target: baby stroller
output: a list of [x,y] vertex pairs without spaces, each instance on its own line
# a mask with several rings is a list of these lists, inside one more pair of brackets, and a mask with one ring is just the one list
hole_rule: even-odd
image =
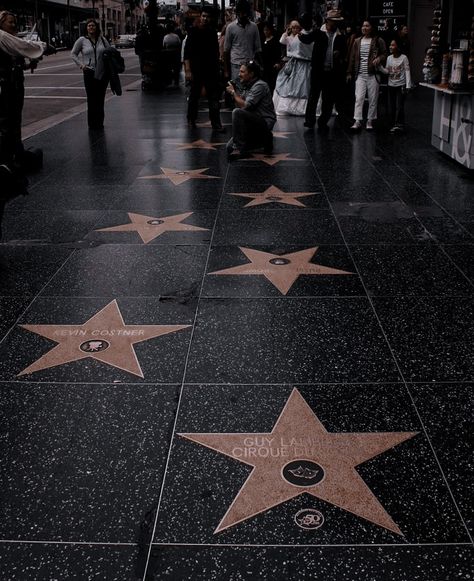
[[160,88],[161,84],[160,77],[160,51],[146,50],[140,55],[140,65],[142,77],[142,90],[145,91]]
[[169,73],[167,72],[166,61],[162,56],[163,32],[159,27],[152,36],[147,28],[142,28],[137,34],[135,45],[135,53],[139,56],[142,79],[142,91],[163,89],[167,85],[169,78]]
[[158,51],[154,50],[145,50],[140,56],[140,61],[142,77],[142,91],[153,90],[163,90],[171,83],[173,75],[170,61],[167,51],[162,49]]

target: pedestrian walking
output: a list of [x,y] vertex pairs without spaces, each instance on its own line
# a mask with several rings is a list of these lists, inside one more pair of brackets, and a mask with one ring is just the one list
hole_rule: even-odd
[[371,22],[367,18],[362,25],[362,37],[356,39],[353,45],[348,65],[347,78],[348,81],[355,77],[355,94],[354,123],[351,128],[354,131],[359,131],[362,127],[364,99],[367,94],[369,103],[368,110],[366,128],[368,131],[373,130],[373,123],[377,118],[377,110],[379,90],[379,84],[376,74],[379,65],[385,63],[387,52],[385,43],[383,39],[375,35],[375,31]]
[[311,60],[310,93],[305,112],[305,119],[304,126],[308,128],[314,127],[316,120],[316,112],[318,101],[321,95],[321,114],[318,120],[318,129],[327,129],[327,124],[331,117],[334,105],[343,95],[346,58],[346,41],[338,27],[344,20],[339,10],[328,10],[324,28],[314,29],[309,32],[300,34],[299,39],[303,44],[312,43],[313,47]]
[[187,119],[190,127],[194,127],[198,116],[198,104],[204,88],[208,100],[209,112],[209,118],[214,132],[224,132],[220,117],[220,106],[219,102],[220,92],[220,67],[218,39],[216,30],[211,25],[211,14],[204,9],[201,13],[198,25],[191,28],[187,36],[184,51],[185,76],[186,82],[190,84],[190,91],[188,101]]
[[248,0],[238,0],[235,8],[237,19],[227,25],[225,36],[224,48],[225,54],[225,71],[226,77],[238,81],[240,72],[240,66],[251,60],[261,60],[261,42],[258,28],[255,23],[250,21],[250,5]]
[[180,75],[181,71],[181,39],[176,33],[174,24],[171,22],[166,25],[166,33],[163,39],[163,47],[167,63],[173,84],[177,87],[179,86]]
[[275,30],[272,24],[266,21],[263,26],[264,41],[262,45],[263,80],[268,84],[272,93],[274,91],[278,73],[281,68],[281,64],[282,48],[275,34]]
[[404,129],[405,119],[404,106],[406,95],[411,86],[411,76],[408,58],[405,54],[401,54],[397,40],[393,39],[390,44],[390,54],[387,59],[386,68],[380,65],[379,69],[383,72],[388,75],[388,89],[389,111],[392,127],[390,131],[392,133],[402,132]]
[[236,106],[232,113],[232,136],[226,146],[229,159],[235,156],[244,156],[252,149],[263,147],[264,153],[271,154],[273,150],[273,137],[272,130],[276,121],[276,117],[270,90],[267,83],[261,79],[261,68],[254,60],[240,66],[240,89],[234,84],[230,83],[226,90],[233,98]]
[[83,72],[84,83],[87,97],[87,113],[89,129],[96,130],[103,129],[104,123],[104,109],[106,92],[109,80],[106,75],[103,56],[106,49],[110,47],[109,43],[101,33],[99,24],[93,19],[89,19],[86,24],[86,36],[79,37],[72,48],[71,55],[74,62]]

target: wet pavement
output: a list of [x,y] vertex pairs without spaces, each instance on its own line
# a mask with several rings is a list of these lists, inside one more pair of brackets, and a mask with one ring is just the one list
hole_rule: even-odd
[[334,120],[328,133],[303,131],[301,118],[279,118],[273,154],[227,162],[224,144],[230,134],[213,138],[203,109],[197,130],[186,128],[184,95],[178,90],[155,95],[132,89],[107,103],[105,132],[88,132],[83,113],[29,139],[26,145],[44,148],[45,168],[31,178],[31,196],[14,200],[6,209],[0,250],[0,414],[1,477],[0,566],[5,580],[253,580],[444,581],[473,579],[472,453],[474,181],[468,171],[430,147],[430,94],[419,89],[408,105],[409,132],[394,136],[386,132],[349,134]]

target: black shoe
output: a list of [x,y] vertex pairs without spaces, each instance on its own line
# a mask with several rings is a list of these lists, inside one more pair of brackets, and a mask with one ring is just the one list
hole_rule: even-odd
[[39,148],[29,147],[31,148],[25,149],[16,156],[16,162],[18,166],[19,170],[25,173],[32,172],[37,172],[41,170],[43,166],[43,150]]
[[318,128],[323,129],[329,128],[328,127],[328,123],[330,119],[330,117],[324,116],[321,115],[318,119],[317,124],[318,124]]
[[0,181],[2,184],[1,193],[0,195],[3,202],[4,202],[12,197],[11,193],[14,187],[14,180],[13,173],[7,165],[3,164],[0,167]]
[[227,158],[228,161],[230,162],[238,160],[241,158],[241,155],[239,151],[237,150],[232,151],[234,152],[228,153]]
[[226,130],[222,125],[217,125],[219,126],[213,126],[212,128],[212,132],[218,134],[223,134],[227,131]]
[[265,155],[271,155],[273,152],[273,134],[274,133],[270,132],[265,136],[263,144],[263,151]]
[[17,171],[13,170],[4,164],[5,165],[0,165],[0,182],[2,183],[1,198],[5,202],[21,195],[28,195],[28,179],[24,176],[20,175]]
[[234,146],[233,138],[231,137],[227,143],[226,146],[226,151],[229,158],[236,149]]

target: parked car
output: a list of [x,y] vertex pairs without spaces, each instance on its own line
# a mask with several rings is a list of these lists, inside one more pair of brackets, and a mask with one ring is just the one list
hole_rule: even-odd
[[117,36],[117,37],[114,42],[115,47],[118,48],[132,48],[135,46],[136,34],[125,34]]
[[16,33],[16,36],[25,40],[39,41],[41,40],[38,33],[36,32],[24,31]]

